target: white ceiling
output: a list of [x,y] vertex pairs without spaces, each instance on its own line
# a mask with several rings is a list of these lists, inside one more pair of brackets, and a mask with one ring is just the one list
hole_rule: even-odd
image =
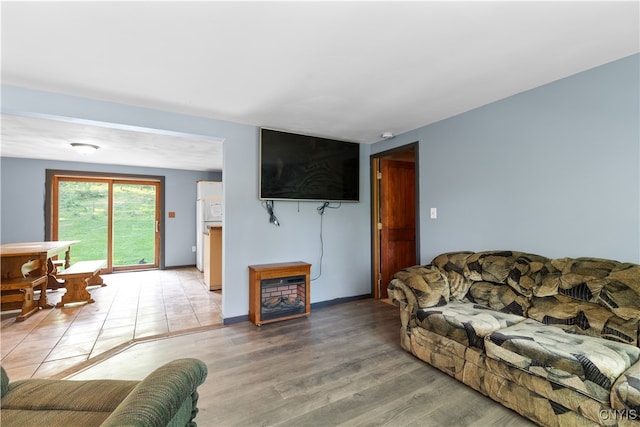
[[[640,51],[639,2],[518,1],[504,2],[459,1],[245,2],[151,2],[2,2],[2,83],[204,117],[365,143],[377,142],[382,132],[402,133]],[[199,170],[221,170],[221,139],[213,141],[140,129],[126,129],[3,114],[2,127],[2,156],[69,159],[68,141],[88,137],[102,148],[90,158],[75,158],[71,160]]]

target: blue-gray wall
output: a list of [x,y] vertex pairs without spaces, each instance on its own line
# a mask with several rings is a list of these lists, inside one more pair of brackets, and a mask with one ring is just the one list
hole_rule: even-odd
[[[247,315],[248,309],[248,265],[290,261],[303,261],[312,264],[311,277],[320,275],[321,246],[320,241],[320,216],[315,209],[321,204],[310,202],[275,202],[275,213],[281,223],[279,227],[270,224],[268,214],[257,198],[258,192],[259,137],[258,129],[248,129],[244,135],[224,144],[224,163],[225,219],[224,232],[225,246],[223,303],[225,316]],[[311,283],[311,303],[367,294],[371,292],[370,267],[368,147],[361,147],[360,203],[343,203],[339,209],[327,209],[323,217],[323,231],[324,253],[320,278]]]
[[[639,55],[635,55],[474,110],[361,149],[361,202],[344,204],[338,209],[328,209],[323,219],[324,254],[321,277],[311,284],[311,302],[318,302],[370,293],[370,232],[369,155],[412,142],[419,141],[421,257],[425,263],[438,253],[449,250],[516,249],[552,256],[596,256],[640,263],[640,169],[638,85]],[[71,117],[203,135],[224,139],[224,206],[223,317],[228,318],[248,315],[248,265],[299,260],[313,264],[312,277],[320,274],[320,220],[315,203],[276,202],[275,211],[283,226],[269,224],[267,214],[257,197],[259,144],[257,127],[5,86],[2,91],[2,112],[26,112]],[[163,175],[167,177],[166,211],[175,210],[178,216],[166,235],[166,266],[193,263],[191,248],[195,225],[195,181],[202,178],[200,173],[9,159],[2,159],[1,205],[2,241],[35,240],[43,238],[44,168],[90,170]],[[429,207],[438,207],[438,220],[428,219]]]
[[[0,236],[2,243],[26,241],[40,241],[45,239],[45,223],[44,219],[45,205],[45,169],[142,175],[165,176],[165,201],[164,224],[165,240],[164,263],[165,267],[195,265],[195,254],[191,249],[196,244],[195,225],[195,217],[196,181],[201,180],[221,180],[221,172],[203,172],[132,167],[72,162],[63,162],[1,157],[0,162],[0,179],[2,184],[0,198],[1,213]],[[167,218],[167,211],[177,212],[175,218]],[[188,233],[184,230],[194,230]]]
[[[248,266],[254,264],[294,261],[299,260],[312,263],[312,277],[320,275],[320,218],[316,211],[317,203],[276,202],[276,212],[283,226],[276,227],[268,222],[267,214],[258,198],[258,171],[259,131],[257,127],[136,107],[4,85],[2,89],[2,112],[51,117],[57,116],[201,135],[223,140],[224,241],[223,260],[223,318],[248,316]],[[72,169],[160,175],[166,176],[166,196],[165,211],[176,211],[176,220],[168,220],[165,238],[166,267],[196,263],[190,247],[195,244],[195,180],[211,178],[196,172],[12,159],[3,158],[1,164],[2,242],[40,240],[44,237],[44,169]],[[322,275],[311,284],[311,303],[370,294],[370,265],[368,155],[368,147],[362,147],[361,164],[361,203],[344,203],[340,209],[327,209],[323,219],[324,253]]]
[[[640,191],[639,56],[637,54],[508,98],[376,144],[371,149],[375,153],[416,141],[419,145],[421,232],[421,259],[427,263],[438,253],[454,250],[514,249],[555,257],[593,256],[640,263]],[[430,207],[438,208],[438,218],[433,220],[428,217]]]

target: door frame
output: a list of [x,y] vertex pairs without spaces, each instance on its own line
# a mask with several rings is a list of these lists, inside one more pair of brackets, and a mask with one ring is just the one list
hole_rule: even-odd
[[156,248],[157,252],[159,269],[165,269],[164,258],[165,260],[165,223],[164,219],[165,201],[165,176],[128,174],[62,170],[46,169],[45,172],[45,240],[52,240],[53,224],[53,198],[54,190],[53,188],[54,176],[60,176],[72,178],[87,179],[93,178],[135,181],[156,181],[159,185],[159,194],[157,194],[157,200],[158,211],[157,216],[159,219],[158,229],[159,235],[159,247]]
[[378,284],[381,282],[380,271],[380,257],[381,249],[378,225],[380,221],[380,194],[379,189],[378,174],[380,159],[385,158],[396,158],[413,150],[413,159],[415,163],[415,219],[416,264],[420,261],[420,243],[419,176],[419,142],[415,142],[370,155],[370,168],[371,232],[371,293],[374,299],[380,299],[380,288]]

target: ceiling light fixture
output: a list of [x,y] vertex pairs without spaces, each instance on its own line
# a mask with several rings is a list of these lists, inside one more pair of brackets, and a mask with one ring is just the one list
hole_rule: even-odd
[[99,146],[91,144],[83,143],[71,143],[70,145],[79,153],[84,155],[88,155],[96,151],[99,147]]
[[382,133],[381,136],[384,139],[389,139],[394,137],[394,134],[392,132],[386,131]]

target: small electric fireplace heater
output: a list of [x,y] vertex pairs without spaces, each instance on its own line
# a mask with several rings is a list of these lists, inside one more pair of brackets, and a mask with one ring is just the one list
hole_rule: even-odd
[[310,311],[309,285],[310,277],[310,264],[299,262],[286,263],[255,265],[249,266],[250,274],[250,296],[249,319],[257,325],[309,315]]

